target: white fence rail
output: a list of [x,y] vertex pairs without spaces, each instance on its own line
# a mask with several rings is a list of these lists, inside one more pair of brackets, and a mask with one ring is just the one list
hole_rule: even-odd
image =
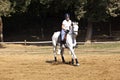
[[13,44],[49,44],[53,42],[51,41],[45,41],[33,42],[25,41],[23,42],[4,42],[2,43]]
[[[13,44],[52,44],[52,41],[40,41],[34,42],[25,41],[21,42],[4,42],[2,43]],[[91,42],[94,44],[109,44],[116,43],[120,43],[120,41],[113,41],[111,42]],[[79,44],[84,44],[86,42],[76,42]]]

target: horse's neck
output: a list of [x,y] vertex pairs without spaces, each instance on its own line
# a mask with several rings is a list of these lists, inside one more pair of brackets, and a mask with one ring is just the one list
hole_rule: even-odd
[[74,30],[70,29],[68,34],[70,35],[74,32],[72,31]]
[[73,38],[74,34],[73,36],[72,31],[70,34],[70,31],[67,35],[68,40],[69,39],[73,39],[74,37]]

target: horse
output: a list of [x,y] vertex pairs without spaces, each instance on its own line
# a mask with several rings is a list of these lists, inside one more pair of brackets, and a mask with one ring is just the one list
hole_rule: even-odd
[[[79,30],[78,22],[72,22],[72,27],[66,37],[66,45],[68,48],[71,54],[72,58],[71,64],[74,65],[74,61],[76,61],[76,66],[79,66],[80,65],[76,56],[75,51],[74,53],[74,48],[76,45],[76,38],[78,34],[78,28]],[[52,41],[53,47],[54,59],[56,63],[57,61],[57,50],[60,55],[61,53],[62,62],[65,63],[64,54],[63,56],[64,50],[63,44],[62,46],[60,42],[61,41],[60,38],[60,31],[56,31],[58,32],[54,32],[54,34],[52,36]],[[58,49],[57,46],[61,47]]]

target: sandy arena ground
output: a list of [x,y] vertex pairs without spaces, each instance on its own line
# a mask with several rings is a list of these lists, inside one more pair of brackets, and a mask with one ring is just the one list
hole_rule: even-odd
[[[86,50],[76,49],[76,54],[79,60],[80,66],[73,66],[69,64],[63,64],[61,61],[60,55],[58,55],[58,61],[56,64],[53,60],[52,47],[50,46],[29,46],[10,44],[5,46],[7,47],[5,48],[1,48],[0,51],[0,80],[120,80],[120,54],[116,53],[117,54],[113,54],[114,50],[110,54],[108,51],[104,51],[104,49],[102,52],[92,49]],[[66,52],[68,52],[66,49],[65,56],[66,62],[67,62],[71,60],[71,56]]]

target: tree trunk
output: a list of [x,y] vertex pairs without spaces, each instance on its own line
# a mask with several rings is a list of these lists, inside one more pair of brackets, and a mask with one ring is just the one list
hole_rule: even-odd
[[92,34],[92,22],[89,21],[88,24],[87,28],[87,32],[85,42],[85,44],[91,44]]
[[0,39],[2,43],[3,41],[3,26],[2,17],[0,17]]

